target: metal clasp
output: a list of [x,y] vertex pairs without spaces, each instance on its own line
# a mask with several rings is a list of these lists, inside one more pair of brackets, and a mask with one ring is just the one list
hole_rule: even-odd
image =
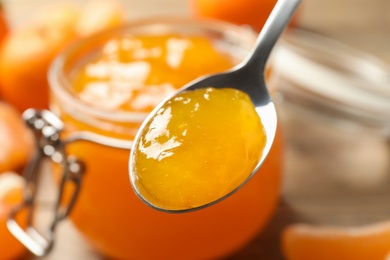
[[[23,117],[28,126],[33,132],[36,143],[36,147],[34,156],[26,167],[24,174],[26,185],[24,192],[24,201],[12,211],[7,222],[7,226],[11,233],[34,254],[38,256],[43,256],[50,252],[54,243],[54,233],[58,223],[69,215],[75,203],[76,199],[81,187],[82,175],[84,171],[84,167],[83,163],[73,156],[66,155],[65,142],[61,141],[59,134],[63,129],[64,126],[61,120],[48,110],[39,110],[29,109],[24,112]],[[38,179],[42,163],[46,160],[50,160],[55,163],[60,165],[62,169],[62,174],[59,186],[59,192],[56,199],[53,219],[49,226],[48,231],[42,234],[34,227],[33,221],[34,209],[36,205],[36,200],[38,188]],[[27,210],[27,219],[25,225],[20,225],[16,220],[17,215],[23,210]],[[64,203],[64,189],[66,185],[73,185],[73,195]],[[26,225],[26,228],[21,227]]]

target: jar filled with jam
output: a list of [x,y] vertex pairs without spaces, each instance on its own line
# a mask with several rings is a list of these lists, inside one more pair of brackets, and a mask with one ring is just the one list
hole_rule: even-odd
[[[74,185],[63,185],[61,198],[72,203],[72,210],[66,215],[96,251],[107,257],[117,259],[213,259],[226,256],[238,250],[251,240],[263,229],[277,205],[281,181],[282,142],[279,130],[273,146],[267,159],[256,175],[237,192],[225,200],[205,209],[182,214],[172,214],[161,212],[149,207],[138,198],[132,189],[129,181],[128,164],[132,141],[140,125],[150,111],[166,97],[172,94],[187,83],[203,75],[225,71],[239,63],[252,47],[257,35],[248,29],[221,22],[181,19],[165,19],[136,22],[117,29],[104,32],[75,43],[57,58],[50,71],[49,78],[51,89],[51,112],[62,121],[59,138],[65,140],[64,151],[82,164],[82,172],[76,190]],[[267,77],[272,88],[273,71],[267,70]],[[62,180],[58,167],[53,167],[54,175]]]

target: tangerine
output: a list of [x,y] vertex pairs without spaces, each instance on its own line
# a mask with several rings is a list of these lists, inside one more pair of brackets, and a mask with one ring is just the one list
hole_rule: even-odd
[[276,2],[276,0],[243,0],[239,1],[233,0],[190,0],[191,7],[195,15],[209,17],[227,21],[237,24],[245,24],[253,26],[257,30],[261,30],[272,9]]
[[5,100],[11,103],[21,111],[28,108],[47,109],[49,92],[48,90],[47,73],[48,68],[52,61],[59,51],[63,49],[67,44],[75,38],[74,24],[76,19],[71,18],[76,15],[77,11],[68,5],[65,7],[57,8],[52,8],[43,12],[34,19],[27,25],[11,31],[5,38],[3,47],[0,51],[0,83],[2,95]]
[[70,43],[78,38],[118,25],[124,21],[124,16],[123,9],[117,2],[106,0],[102,0],[97,2],[92,1],[84,6],[84,8],[75,4],[66,3],[52,4],[43,8],[30,20],[28,24],[12,31],[8,35],[4,40],[3,48],[0,51],[0,90],[2,93],[3,99],[11,103],[22,112],[28,108],[48,109],[49,105],[49,87],[47,77],[48,69],[55,57]]
[[222,20],[241,25],[247,25],[252,26],[255,30],[260,31],[265,23],[268,17],[277,1],[278,0],[242,0],[238,1],[234,0],[189,0],[190,9],[195,16],[206,17]]
[[390,221],[356,227],[339,227],[317,226],[306,224],[295,224],[288,227],[283,231],[282,238],[282,246],[285,257],[289,260],[310,260],[314,259],[319,260],[339,259],[348,260],[384,260],[390,249]]

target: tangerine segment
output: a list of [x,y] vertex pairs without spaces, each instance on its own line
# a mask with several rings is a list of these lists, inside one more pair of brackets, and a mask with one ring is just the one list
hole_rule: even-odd
[[[20,256],[26,252],[26,248],[11,234],[7,228],[6,223],[12,207],[22,202],[22,193],[24,185],[24,181],[22,177],[19,176],[15,173],[8,172],[0,175],[0,259],[14,259]],[[26,216],[25,212],[18,215],[17,221],[21,223],[25,223]]]
[[6,103],[0,101],[0,173],[6,171],[13,171],[21,169],[27,162],[31,155],[33,150],[33,139],[30,133],[27,128],[22,121],[20,113],[13,107]]
[[348,260],[384,260],[390,249],[390,221],[358,227],[339,227],[317,226],[305,224],[295,224],[288,227],[283,231],[282,238],[282,247],[285,255],[288,260],[310,260],[314,259],[319,260],[339,259]]
[[172,210],[188,209],[205,205],[215,201],[232,191],[243,183],[250,175],[258,163],[265,145],[265,132],[261,121],[247,93],[232,88],[216,89],[211,87],[181,93],[169,100],[160,108],[143,129],[137,142],[134,147],[134,151],[132,175],[138,193],[151,204],[160,208]]

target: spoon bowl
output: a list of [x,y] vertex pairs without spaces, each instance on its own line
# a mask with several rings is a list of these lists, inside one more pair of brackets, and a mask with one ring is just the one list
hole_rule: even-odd
[[[148,205],[158,210],[173,213],[181,213],[201,209],[212,205],[226,198],[232,194],[245,184],[259,169],[265,160],[271,148],[276,133],[277,121],[277,116],[275,108],[265,82],[265,74],[266,64],[270,54],[274,46],[290,20],[299,4],[301,0],[279,0],[276,4],[271,13],[257,39],[253,48],[245,60],[231,70],[221,73],[202,77],[186,85],[182,88],[173,96],[169,97],[162,102],[150,113],[141,126],[134,140],[133,147],[130,156],[130,163],[129,167],[131,184],[138,197]],[[233,88],[245,92],[250,98],[262,123],[265,130],[266,139],[266,143],[261,156],[256,166],[246,180],[230,192],[220,198],[199,206],[186,209],[165,209],[152,204],[142,196],[135,183],[137,176],[134,165],[136,145],[141,137],[140,134],[147,124],[155,115],[165,103],[176,95],[184,91],[193,90],[210,87],[218,89],[225,88]]]

